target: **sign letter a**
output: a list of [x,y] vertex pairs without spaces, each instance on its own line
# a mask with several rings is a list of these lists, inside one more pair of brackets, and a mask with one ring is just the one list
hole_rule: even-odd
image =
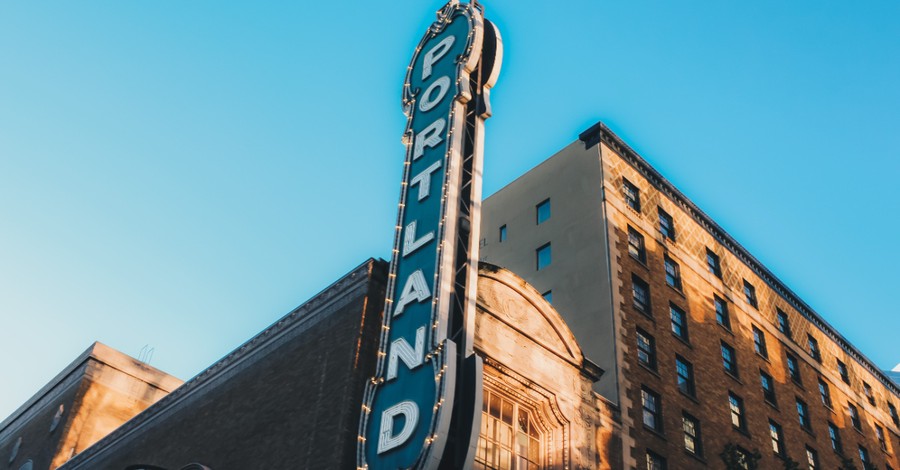
[[403,313],[405,306],[415,301],[421,302],[430,298],[431,294],[429,290],[422,270],[417,270],[412,273],[408,277],[394,311],[393,316],[397,316]]

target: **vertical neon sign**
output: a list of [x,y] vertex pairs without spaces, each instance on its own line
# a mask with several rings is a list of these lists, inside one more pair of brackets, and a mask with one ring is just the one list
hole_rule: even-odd
[[438,16],[417,47],[408,70],[403,91],[403,107],[408,119],[404,140],[407,149],[376,376],[368,383],[362,409],[357,463],[361,468],[388,469],[464,468],[471,457],[479,426],[481,405],[480,362],[472,350],[480,216],[483,122],[490,114],[488,95],[500,69],[501,46],[499,34],[477,6],[452,0],[438,12]]

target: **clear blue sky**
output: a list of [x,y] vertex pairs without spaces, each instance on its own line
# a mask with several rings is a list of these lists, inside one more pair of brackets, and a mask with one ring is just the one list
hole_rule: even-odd
[[[4,418],[96,339],[135,356],[146,343],[156,348],[152,364],[186,380],[369,257],[389,257],[403,156],[400,93],[406,64],[441,1],[347,2],[85,2],[0,2],[0,374],[0,419]],[[556,2],[487,1],[487,15],[499,25],[506,49],[503,73],[493,94],[494,116],[488,123],[484,188],[490,194],[571,141],[598,119],[610,126],[882,368],[899,362],[900,311],[894,302],[900,264],[900,187],[895,180],[900,171],[900,3],[895,1],[615,2],[604,0]]]

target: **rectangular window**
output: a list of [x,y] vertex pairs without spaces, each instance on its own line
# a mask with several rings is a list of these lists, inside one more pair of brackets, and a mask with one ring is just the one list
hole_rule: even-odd
[[758,304],[756,294],[755,287],[747,281],[744,279],[743,284],[746,302],[753,307],[758,309]]
[[635,259],[642,263],[646,263],[646,252],[644,242],[644,237],[629,225],[628,230],[628,234],[629,254]]
[[649,450],[648,449],[646,457],[646,466],[647,470],[666,470],[667,468],[665,459],[659,455]]
[[746,423],[743,400],[733,393],[729,392],[729,405],[731,417],[731,421],[734,427],[744,431],[746,428]]
[[809,414],[808,405],[804,401],[799,398],[796,398],[796,406],[799,420],[801,427],[807,430],[811,430],[811,422]]
[[763,332],[756,326],[752,326],[752,330],[754,345],[754,349],[756,353],[765,358],[768,358],[768,355],[765,337]]
[[666,278],[666,283],[670,286],[678,290],[681,290],[682,286],[680,274],[680,266],[667,256],[664,259]]
[[859,415],[858,409],[855,405],[848,403],[848,413],[850,417],[853,427],[858,430],[861,430],[861,421]]
[[670,304],[670,315],[672,332],[680,338],[686,341],[688,340],[688,327],[686,315],[684,311],[674,305]]
[[820,395],[822,402],[826,407],[831,408],[832,406],[832,402],[831,398],[829,385],[820,378],[818,381],[818,387]]
[[816,361],[821,362],[821,355],[818,344],[817,340],[811,335],[807,333],[807,339],[808,351],[811,357]]
[[869,470],[871,467],[871,462],[868,451],[865,447],[859,445],[858,451],[861,463],[864,470]]
[[674,223],[672,217],[666,212],[660,208],[658,209],[659,223],[659,229],[663,236],[673,241],[675,240],[675,234]]
[[650,369],[655,371],[657,367],[656,351],[655,344],[655,338],[643,330],[639,328],[636,333],[637,341],[637,354],[639,363]]
[[776,422],[769,420],[769,431],[772,448],[774,453],[779,456],[784,456],[784,441],[782,427]]
[[900,417],[898,417],[898,415],[896,407],[892,403],[888,403],[887,405],[888,407],[890,416],[895,426],[900,426]]
[[690,396],[694,396],[695,394],[694,376],[692,364],[682,357],[677,355],[676,356],[676,364],[677,386],[681,392]]
[[721,352],[724,370],[736,378],[738,375],[738,369],[737,360],[734,348],[724,342],[721,342]]
[[714,295],[714,306],[716,313],[716,319],[717,323],[723,326],[727,329],[731,329],[729,312],[726,301],[722,299],[716,295]]
[[551,216],[551,210],[550,199],[548,198],[543,201],[535,206],[536,214],[536,224],[540,224],[548,220]]
[[818,470],[820,467],[818,456],[815,450],[807,446],[806,449],[807,464],[809,470]]
[[874,425],[877,440],[878,440],[882,450],[888,452],[887,446],[884,433],[884,429],[878,425]]
[[507,238],[507,227],[505,224],[499,227],[499,242],[504,242]]
[[832,422],[828,422],[828,428],[829,436],[831,444],[833,450],[839,454],[843,454],[843,450],[839,430]]
[[708,268],[711,273],[718,278],[722,278],[722,274],[721,270],[720,261],[718,255],[713,252],[708,248],[706,250],[706,256]]
[[551,243],[547,243],[536,250],[536,264],[537,270],[543,269],[550,265],[552,261],[551,248]]
[[633,297],[633,303],[636,309],[648,315],[651,315],[650,302],[649,285],[637,276],[633,275],[632,277]]
[[774,385],[774,381],[772,377],[764,371],[760,370],[761,385],[763,390],[764,395],[764,399],[769,403],[773,405],[777,405],[777,403]]
[[779,331],[789,338],[791,338],[791,329],[789,321],[787,314],[779,309],[777,309],[777,327]]
[[837,359],[837,366],[839,374],[843,382],[850,385],[849,371],[845,363]]
[[800,373],[799,364],[798,359],[790,353],[786,353],[786,362],[789,374],[792,380],[797,384],[802,385],[802,381]]
[[863,383],[864,387],[864,392],[866,397],[870,404],[874,406],[876,405],[876,401],[873,392],[872,387],[867,383]]
[[548,290],[542,294],[542,296],[547,302],[552,304],[552,290]]
[[687,413],[683,413],[683,421],[684,443],[685,450],[690,453],[697,456],[702,456],[701,433],[699,421],[695,418]]
[[626,179],[622,178],[623,186],[623,195],[627,206],[640,214],[641,208],[640,193],[636,186],[635,186]]
[[641,398],[643,414],[643,424],[648,428],[658,432],[662,431],[661,408],[660,398],[659,395],[645,387],[642,387],[641,392]]

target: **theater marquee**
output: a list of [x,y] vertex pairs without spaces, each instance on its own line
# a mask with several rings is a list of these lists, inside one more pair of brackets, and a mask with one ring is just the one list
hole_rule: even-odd
[[465,468],[470,466],[480,425],[481,401],[481,361],[472,352],[480,218],[483,122],[490,115],[489,92],[499,73],[501,53],[500,37],[493,25],[484,19],[481,7],[452,0],[443,7],[415,51],[403,87],[403,107],[408,119],[404,140],[407,149],[376,376],[368,384],[363,401],[358,452],[358,466],[371,469],[402,469]]

